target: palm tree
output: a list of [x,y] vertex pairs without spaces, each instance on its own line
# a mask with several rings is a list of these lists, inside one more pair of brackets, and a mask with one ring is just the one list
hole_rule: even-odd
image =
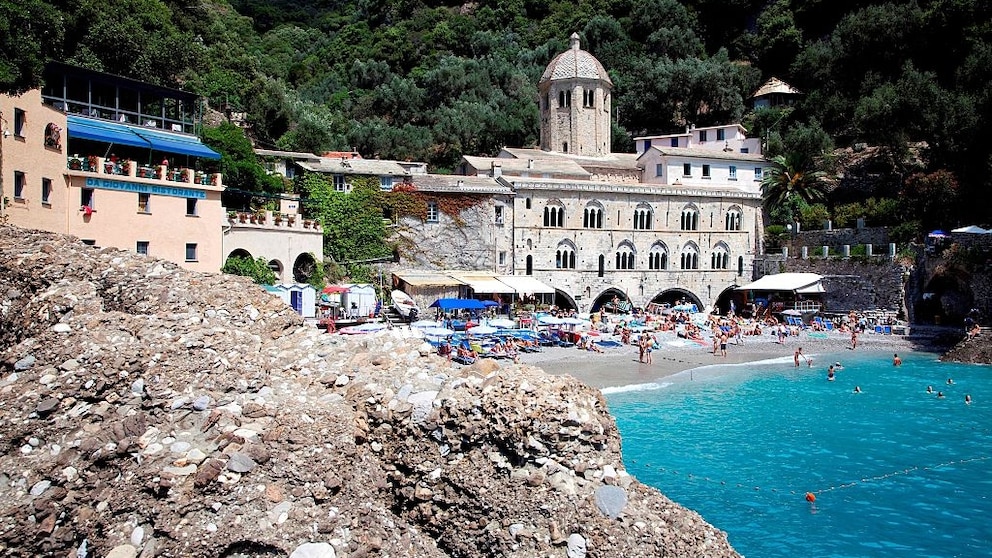
[[764,204],[768,211],[782,210],[788,212],[795,222],[796,204],[800,201],[810,204],[825,201],[826,173],[817,169],[814,159],[795,152],[785,155],[778,155],[772,158],[774,166],[767,171],[762,179],[761,186]]

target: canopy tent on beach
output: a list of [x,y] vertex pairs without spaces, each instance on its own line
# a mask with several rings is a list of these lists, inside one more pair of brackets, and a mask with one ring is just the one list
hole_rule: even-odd
[[771,275],[766,275],[753,282],[736,288],[740,291],[787,291],[799,293],[824,293],[821,282],[824,276],[813,273],[780,273]]
[[952,233],[979,234],[987,234],[992,233],[992,230],[987,230],[977,226],[973,225],[959,228],[951,230]]

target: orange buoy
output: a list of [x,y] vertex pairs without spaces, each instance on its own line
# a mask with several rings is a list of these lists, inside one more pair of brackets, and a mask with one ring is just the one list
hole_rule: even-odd
[[809,492],[808,491],[805,495],[805,499],[806,501],[811,503],[815,502],[816,498],[816,497],[813,493]]

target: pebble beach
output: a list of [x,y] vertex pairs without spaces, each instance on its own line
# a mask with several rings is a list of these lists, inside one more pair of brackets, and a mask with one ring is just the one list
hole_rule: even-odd
[[[539,353],[522,353],[519,362],[536,366],[551,374],[570,375],[592,387],[600,389],[650,383],[691,369],[713,365],[746,363],[777,359],[792,359],[796,348],[802,347],[804,353],[816,366],[829,364],[818,360],[818,355],[833,354],[849,351],[878,353],[880,358],[891,358],[893,354],[915,351],[938,352],[944,349],[934,345],[928,331],[909,336],[866,333],[858,335],[858,348],[851,350],[850,334],[842,332],[819,333],[812,336],[807,331],[787,337],[784,344],[779,344],[775,335],[745,336],[742,345],[730,340],[726,357],[712,354],[712,340],[707,337],[701,342],[678,338],[672,331],[655,332],[660,347],[652,352],[652,364],[638,362],[638,349],[636,345],[623,345],[603,349],[603,353],[573,348],[550,347]],[[598,339],[619,341],[619,337],[604,335]]]

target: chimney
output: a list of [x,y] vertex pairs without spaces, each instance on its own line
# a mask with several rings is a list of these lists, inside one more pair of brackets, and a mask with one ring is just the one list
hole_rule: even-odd
[[571,50],[575,51],[580,50],[580,38],[577,32],[573,32],[573,33],[570,37],[570,46]]
[[502,172],[501,163],[493,162],[492,165],[492,178],[499,178],[502,176]]

